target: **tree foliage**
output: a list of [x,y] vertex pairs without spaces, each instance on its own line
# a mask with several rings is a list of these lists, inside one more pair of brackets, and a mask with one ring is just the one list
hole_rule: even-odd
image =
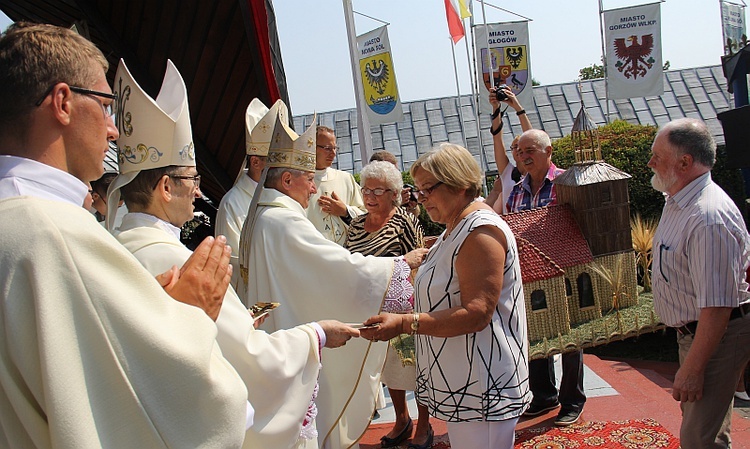
[[[579,70],[579,80],[586,80],[601,79],[605,77],[604,68],[603,64],[590,64],[592,65],[583,68]],[[663,66],[664,72],[670,68],[670,61],[667,60]]]
[[579,80],[588,80],[604,78],[604,69],[603,65],[597,64],[593,64],[583,68],[579,70]]
[[[645,218],[659,218],[664,202],[663,195],[652,188],[650,181],[653,172],[647,166],[650,156],[650,150],[657,130],[656,126],[647,126],[632,124],[622,120],[617,120],[612,123],[598,128],[603,160],[611,165],[633,176],[628,182],[631,214],[639,213]],[[726,155],[722,146],[717,149],[717,161],[712,173],[713,180],[723,188],[733,199],[740,209],[744,211],[744,196],[742,180],[739,170],[726,168]],[[575,162],[571,136],[567,136],[553,142],[553,161],[559,168],[567,168]]]

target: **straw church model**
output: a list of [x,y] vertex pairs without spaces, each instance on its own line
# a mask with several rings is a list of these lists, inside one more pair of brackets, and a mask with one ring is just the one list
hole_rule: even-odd
[[[574,124],[572,134],[576,162],[554,180],[558,205],[514,213],[504,216],[517,239],[526,304],[529,336],[531,342],[552,338],[569,333],[572,326],[599,318],[614,308],[620,309],[637,304],[637,284],[635,254],[632,246],[629,209],[628,180],[631,176],[603,161],[596,128],[582,106]],[[619,292],[613,300],[613,286],[592,268],[595,264],[619,278]]]

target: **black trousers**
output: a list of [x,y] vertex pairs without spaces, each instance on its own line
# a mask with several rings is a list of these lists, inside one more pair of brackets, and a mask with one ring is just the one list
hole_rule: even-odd
[[540,405],[548,405],[559,401],[564,409],[570,409],[581,410],[586,401],[583,385],[583,351],[562,353],[562,377],[559,393],[555,385],[554,363],[552,357],[543,359],[533,360],[529,363],[529,385],[533,396],[532,403]]

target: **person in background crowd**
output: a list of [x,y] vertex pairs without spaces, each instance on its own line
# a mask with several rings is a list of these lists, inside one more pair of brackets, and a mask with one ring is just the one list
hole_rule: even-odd
[[307,217],[325,238],[343,246],[351,219],[365,212],[363,200],[359,186],[351,174],[333,168],[332,164],[338,151],[334,130],[324,126],[318,126],[316,134],[316,156],[315,179],[317,192],[310,198],[310,204],[307,208]]
[[[98,221],[102,222],[105,220],[108,208],[107,203],[107,193],[109,186],[117,176],[117,173],[113,172],[105,172],[100,178],[91,182],[92,190],[93,206],[95,210]],[[123,202],[121,201],[117,210],[118,217],[115,221],[115,227],[118,226],[127,210],[122,208]]]
[[[554,422],[558,426],[569,426],[579,421],[586,399],[583,384],[583,350],[562,353],[562,376],[560,390],[556,389],[553,357],[534,360],[529,363],[529,383],[533,397],[530,407],[525,411],[525,416],[536,416],[559,407],[561,408]],[[557,201],[553,179],[565,171],[556,167],[551,160],[552,148],[550,138],[544,131],[532,129],[523,133],[519,141],[519,147],[515,153],[520,164],[527,173],[511,190],[506,207],[509,212],[516,212],[556,204]]]
[[511,164],[508,157],[503,139],[503,110],[501,110],[501,103],[506,103],[510,107],[514,109],[524,132],[533,129],[528,116],[515,95],[509,87],[502,87],[501,89],[506,99],[501,101],[497,99],[497,88],[492,88],[488,99],[494,111],[491,115],[492,121],[490,130],[493,136],[493,147],[498,175],[488,196],[485,201],[499,214],[507,213],[505,206],[511,191],[520,178],[526,171],[523,164],[517,156],[518,142],[521,136],[516,136],[513,140],[510,147],[515,164]]

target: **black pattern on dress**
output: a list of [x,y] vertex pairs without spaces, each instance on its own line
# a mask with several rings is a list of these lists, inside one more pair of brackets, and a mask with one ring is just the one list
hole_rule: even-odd
[[526,318],[517,247],[511,231],[502,219],[492,211],[479,210],[468,214],[446,240],[438,239],[420,269],[416,279],[417,299],[416,310],[422,312],[444,310],[460,304],[461,299],[455,263],[460,248],[469,233],[481,226],[493,226],[502,230],[508,242],[504,270],[503,289],[490,324],[480,332],[449,338],[442,338],[419,335],[417,343],[417,397],[419,402],[428,404],[431,415],[443,420],[454,422],[502,420],[520,416],[529,401]]

